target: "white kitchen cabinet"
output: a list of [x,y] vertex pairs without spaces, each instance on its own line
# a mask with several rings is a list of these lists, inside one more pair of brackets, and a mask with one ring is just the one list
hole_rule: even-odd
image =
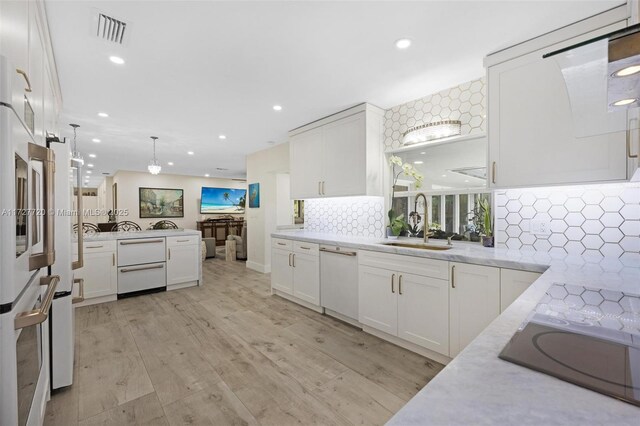
[[117,293],[117,277],[116,252],[114,242],[86,242],[84,245],[84,263],[82,268],[75,271],[75,277],[84,279],[84,293],[85,301],[101,297],[110,296],[115,296]]
[[449,293],[450,357],[454,357],[460,352],[500,314],[500,268],[475,265],[455,262],[450,262],[451,275],[450,279],[451,285]]
[[448,355],[449,351],[449,281],[411,274],[401,273],[398,278],[398,337],[439,353]]
[[[447,262],[434,260],[363,251],[360,256],[359,273],[359,320],[362,324],[444,355],[449,355],[449,291],[448,280],[439,278],[439,266],[443,266],[445,273]],[[416,259],[426,261],[427,266],[422,270],[424,274],[433,273],[436,277],[405,272],[409,269],[415,270],[418,265]]]
[[17,68],[27,72],[28,68],[29,22],[29,2],[25,0],[20,1],[0,1],[0,54],[7,57],[12,64]]
[[396,272],[384,269],[360,265],[359,270],[359,322],[394,336],[397,335],[398,321],[398,317],[396,291],[396,282],[397,276]]
[[167,244],[167,286],[181,284],[199,280],[200,248],[199,244],[173,245]]
[[45,47],[44,35],[36,7],[31,7],[29,13],[29,59],[28,76],[31,86],[31,92],[25,93],[34,114],[34,138],[38,141],[44,144],[45,139],[44,124],[44,95],[45,91],[44,84],[45,79],[44,75]]
[[292,199],[301,199],[319,197],[321,193],[321,182],[323,178],[323,163],[321,160],[323,156],[323,148],[322,137],[323,129],[320,127],[290,137],[291,174],[290,185]]
[[[626,144],[626,131],[583,137],[576,134],[571,102],[560,67],[554,58],[543,59],[542,55],[624,27],[626,20],[609,25],[600,25],[596,31],[585,30],[586,23],[576,24],[576,29],[567,28],[557,31],[563,34],[573,33],[572,37],[558,43],[553,33],[512,48],[513,58],[504,60],[510,49],[498,53],[502,61],[497,63],[490,55],[485,61],[487,65],[488,99],[487,112],[488,120],[489,160],[490,187],[498,188],[585,183],[592,182],[624,181],[628,178]],[[603,114],[597,119],[606,120],[606,105],[603,105]],[[555,44],[545,44],[545,40],[553,40]],[[532,50],[523,52],[530,45]]]
[[540,273],[507,269],[500,269],[500,312],[504,311],[512,303],[535,281],[540,277]]
[[271,285],[273,289],[289,294],[293,294],[293,270],[291,262],[292,251],[278,248],[273,248],[272,250],[271,263],[272,261],[271,270]]
[[379,196],[383,195],[383,154],[382,150],[383,120],[384,111],[368,104],[362,104],[357,106],[290,131],[291,197],[297,199],[344,196],[355,196],[366,195]]
[[319,260],[318,256],[307,254],[293,253],[292,257],[293,275],[293,296],[314,305],[320,305],[320,293],[319,270]]

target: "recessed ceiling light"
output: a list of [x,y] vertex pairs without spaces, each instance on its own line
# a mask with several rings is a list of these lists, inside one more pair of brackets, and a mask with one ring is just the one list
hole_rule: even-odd
[[616,77],[623,77],[635,74],[640,72],[640,65],[634,65],[632,66],[626,67],[615,72],[614,75]]
[[92,158],[96,158],[96,154],[89,154],[89,157]]
[[273,108],[273,110],[277,111],[281,111],[282,110],[282,106],[278,105],[274,105]]
[[103,112],[99,112],[98,115],[100,117],[106,118],[110,116],[108,114]]
[[224,140],[226,139],[226,135],[221,134],[220,136],[219,134],[219,138],[220,140]]
[[418,165],[423,164],[423,161],[414,161],[414,164]]
[[173,166],[175,164],[173,162],[169,162],[167,163],[169,166]]
[[468,180],[464,180],[465,183],[468,183],[470,181]]
[[612,105],[615,106],[625,106],[633,103],[637,101],[637,99],[633,98],[628,98],[630,99],[625,99],[619,100],[613,103]]
[[410,46],[412,42],[410,39],[406,38],[401,38],[403,39],[400,39],[395,42],[395,46],[399,49],[406,49]]
[[111,62],[112,62],[116,64],[121,65],[125,63],[124,59],[120,57],[116,56],[110,56],[109,58]]
[[441,176],[441,177],[445,177],[448,175],[444,174],[442,175]]
[[92,171],[91,170],[87,170],[86,173],[88,174],[92,174]]
[[101,140],[97,138],[94,138],[93,137],[92,142],[96,143],[100,143],[101,141]]
[[210,177],[210,174],[206,174],[203,176],[207,177]]
[[194,152],[192,151],[188,151],[187,154],[190,155],[194,155]]
[[94,167],[94,164],[89,163],[88,165],[87,163],[87,167],[92,168]]

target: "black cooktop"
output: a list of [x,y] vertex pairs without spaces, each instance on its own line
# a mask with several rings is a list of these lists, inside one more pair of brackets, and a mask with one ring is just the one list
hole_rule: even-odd
[[616,398],[640,407],[640,296],[609,290],[600,290],[565,284],[553,284],[527,320],[519,329],[500,354],[500,358]]

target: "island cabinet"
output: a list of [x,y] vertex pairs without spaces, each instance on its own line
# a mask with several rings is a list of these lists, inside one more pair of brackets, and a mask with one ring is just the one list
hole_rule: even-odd
[[173,286],[181,285],[182,286],[188,286],[199,280],[199,271],[201,255],[200,254],[200,245],[198,235],[186,235],[188,236],[166,237],[167,280],[168,290]]
[[384,111],[371,105],[362,104],[290,131],[291,197],[297,199],[345,196],[359,196],[364,195],[379,196],[383,195],[383,119]]
[[317,244],[274,238],[272,242],[272,262],[271,281],[272,293],[288,298],[298,303],[320,312],[320,274],[319,245]]
[[382,253],[362,251],[359,260],[359,321],[364,325],[445,356],[449,356],[449,315],[448,262],[444,261]]
[[117,289],[117,274],[116,241],[90,241],[84,242],[83,247],[84,252],[83,257],[83,267],[74,272],[75,278],[79,278],[84,280],[84,294],[85,302],[82,304],[91,304],[116,299]]
[[[490,187],[499,188],[620,181],[631,178],[637,167],[634,158],[638,148],[626,146],[638,142],[637,132],[636,126],[629,126],[623,114],[614,118],[607,111],[607,97],[593,101],[593,114],[586,123],[582,122],[584,114],[575,109],[576,103],[585,108],[584,103],[571,98],[558,57],[543,58],[544,54],[556,51],[625,27],[626,17],[615,11],[581,22],[486,57],[488,101],[487,105]],[[600,129],[612,129],[604,132]]]

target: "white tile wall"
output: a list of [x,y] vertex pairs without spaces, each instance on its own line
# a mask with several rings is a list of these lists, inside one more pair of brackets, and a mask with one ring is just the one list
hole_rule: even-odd
[[[575,254],[590,254],[623,257],[636,257],[640,255],[640,184],[620,184],[547,188],[517,189],[496,192],[496,238],[498,246],[528,250],[544,251]],[[551,235],[534,235],[530,229],[532,220],[549,221]]]
[[485,106],[486,87],[484,78],[476,79],[425,97],[396,106],[386,111],[384,126],[385,132],[384,137],[385,151],[401,147],[402,134],[409,128],[419,125],[442,120],[461,120],[461,135],[485,132],[486,119]]
[[366,197],[349,197],[314,199],[305,199],[305,230],[328,233],[339,235],[345,235],[380,238],[384,236],[385,224],[384,201],[383,197]]

